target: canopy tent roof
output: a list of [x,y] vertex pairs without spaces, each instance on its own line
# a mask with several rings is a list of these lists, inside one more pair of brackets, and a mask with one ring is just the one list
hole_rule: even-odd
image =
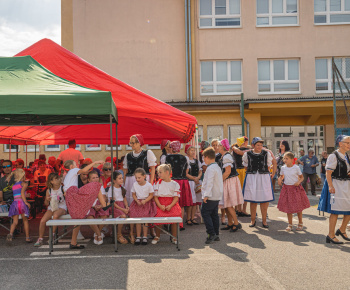
[[[0,57],[0,125],[45,125],[68,124],[105,124],[110,122],[110,115],[113,115],[116,121],[116,108],[110,92],[96,90],[83,87],[61,78],[55,75],[42,66],[30,56],[25,56],[21,57]],[[101,102],[96,102],[97,97]],[[84,102],[84,106],[80,105]]]
[[[186,143],[193,137],[195,130],[196,118],[144,93],[126,84],[95,67],[52,41],[48,39],[43,39],[16,55],[19,56],[30,55],[42,65],[55,74],[67,80],[86,87],[97,90],[110,91],[118,110],[118,144],[128,144],[130,136],[137,133],[142,133],[147,144],[158,144],[163,139],[179,140]],[[60,128],[48,127],[19,129],[0,127],[0,141],[5,144],[11,137],[11,144],[57,144],[67,143],[69,139],[75,138],[78,144],[109,144],[109,126],[98,125],[81,126],[64,126]],[[100,100],[96,98],[95,103],[100,104]]]

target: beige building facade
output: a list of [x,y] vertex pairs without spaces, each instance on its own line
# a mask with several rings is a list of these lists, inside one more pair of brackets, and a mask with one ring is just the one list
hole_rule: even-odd
[[[314,148],[318,156],[324,149],[332,150],[334,143],[331,62],[331,57],[335,57],[343,68],[350,63],[349,39],[350,29],[350,0],[314,0],[159,0],[62,0],[62,46],[68,49],[100,69],[148,94],[172,105],[195,116],[198,121],[200,138],[207,141],[216,137],[227,138],[233,143],[238,136],[242,134],[240,109],[241,94],[244,93],[245,134],[250,137],[261,136],[267,140],[267,146],[276,151],[281,140],[290,140],[294,152],[304,149]],[[121,155],[129,149],[122,145]],[[350,70],[344,76],[350,79]]]

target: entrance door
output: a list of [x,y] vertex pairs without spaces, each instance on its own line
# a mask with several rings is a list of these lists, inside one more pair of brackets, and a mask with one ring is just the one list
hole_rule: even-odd
[[279,150],[280,144],[283,140],[288,142],[290,147],[290,151],[297,155],[296,157],[300,156],[299,155],[299,151],[303,149],[304,151],[305,149],[305,138],[301,138],[285,137],[278,137],[276,138],[275,139],[275,152],[277,153]]

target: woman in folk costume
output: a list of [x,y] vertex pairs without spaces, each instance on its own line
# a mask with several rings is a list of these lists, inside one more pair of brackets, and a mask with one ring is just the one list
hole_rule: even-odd
[[[272,164],[273,157],[269,151],[263,150],[263,140],[259,137],[255,137],[252,141],[254,149],[243,154],[243,165],[247,168],[243,191],[244,200],[250,202],[251,222],[250,227],[255,227],[256,223],[256,212],[258,203],[260,203],[260,207],[262,216],[262,225],[264,228],[268,228],[267,221],[267,213],[269,202],[274,200],[274,195],[269,168]],[[274,176],[276,170],[276,166],[274,162],[272,176]]]
[[165,164],[165,160],[167,155],[172,153],[171,147],[170,146],[170,142],[171,144],[170,140],[162,140],[161,145],[162,155],[161,153],[160,160],[160,164]]
[[229,151],[230,147],[229,141],[226,139],[224,139],[219,142],[219,151],[222,156],[218,163],[222,171],[223,175],[223,181],[224,191],[223,198],[224,206],[228,219],[228,225],[220,230],[230,230],[232,233],[242,228],[241,224],[238,221],[235,210],[235,206],[243,204],[244,202],[240,183],[236,169],[235,163],[233,158]]
[[[337,137],[336,144],[339,148],[331,154],[328,157],[326,165],[326,180],[321,195],[319,203],[318,210],[325,211],[330,213],[329,224],[329,232],[326,238],[327,243],[342,244],[344,243],[340,241],[335,237],[340,235],[344,240],[349,241],[350,240],[346,233],[346,229],[347,225],[350,220],[350,176],[349,178],[350,171],[349,156],[346,152],[350,150],[350,136],[341,135]],[[339,214],[344,215],[342,223],[339,229],[335,233],[335,229]]]
[[[242,158],[245,151],[250,150],[248,143],[248,138],[244,136],[236,139],[236,144],[232,145],[233,156],[235,160],[237,173],[239,174],[238,177],[240,181],[241,185],[241,189],[243,189],[244,181],[246,174],[246,170],[243,164]],[[243,205],[238,205],[236,208],[238,212],[238,216],[241,217],[250,217],[251,215],[247,213],[247,204],[249,204],[245,201]]]
[[166,160],[166,164],[170,164],[172,169],[172,180],[176,181],[180,186],[180,192],[179,204],[181,208],[182,212],[182,218],[184,215],[184,207],[189,207],[193,206],[193,202],[192,197],[191,190],[186,174],[188,170],[188,162],[185,156],[179,154],[181,147],[181,143],[178,141],[173,141],[170,145],[174,154],[167,155]]
[[136,180],[134,176],[134,173],[137,168],[143,168],[146,172],[146,177],[147,181],[153,184],[155,176],[155,169],[157,158],[151,150],[146,150],[142,149],[144,142],[143,136],[140,134],[135,134],[130,137],[130,141],[129,145],[131,146],[133,151],[126,154],[123,163],[123,168],[125,179],[126,198],[130,206],[133,200],[131,189]]

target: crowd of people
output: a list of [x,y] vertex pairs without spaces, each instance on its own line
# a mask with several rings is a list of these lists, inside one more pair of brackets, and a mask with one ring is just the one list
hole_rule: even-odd
[[[132,152],[128,153],[120,160],[108,158],[104,161],[93,161],[88,158],[84,159],[80,151],[75,150],[76,144],[74,140],[69,141],[69,147],[56,158],[51,156],[46,164],[46,156],[42,153],[37,161],[25,169],[23,160],[19,159],[13,163],[9,160],[3,160],[1,165],[0,194],[0,203],[8,209],[9,215],[13,220],[6,242],[11,242],[20,216],[22,217],[27,242],[31,242],[28,219],[30,204],[27,199],[31,198],[28,189],[33,185],[37,187],[37,194],[42,196],[47,209],[41,220],[39,227],[39,237],[34,246],[42,246],[46,223],[50,218],[57,219],[68,212],[73,219],[114,217],[182,217],[184,222],[180,226],[180,231],[199,224],[198,216],[201,216],[206,227],[207,237],[205,243],[209,244],[220,240],[219,231],[237,232],[243,228],[237,217],[250,217],[249,227],[257,227],[257,205],[260,207],[263,228],[270,228],[267,222],[269,202],[275,201],[276,181],[281,189],[277,208],[287,214],[288,219],[287,232],[293,231],[292,215],[297,213],[298,219],[297,231],[303,231],[302,211],[311,206],[307,194],[307,181],[310,180],[311,194],[316,195],[316,168],[321,162],[321,176],[324,183],[319,209],[331,213],[329,234],[325,240],[329,243],[343,243],[335,237],[341,235],[344,240],[350,240],[346,233],[346,227],[350,219],[350,197],[349,158],[346,152],[350,150],[350,136],[339,136],[337,140],[339,148],[327,157],[326,152],[322,153],[322,160],[318,161],[311,148],[306,156],[302,150],[299,159],[291,152],[288,142],[282,141],[278,152],[275,156],[265,145],[260,137],[253,138],[249,146],[247,137],[239,137],[232,146],[227,139],[200,142],[201,150],[197,159],[195,146],[185,145],[185,155],[180,154],[182,144],[178,141],[163,140],[161,144],[162,154],[158,162],[154,153],[150,150],[143,149],[144,143],[142,134],[131,135],[129,144],[132,148]],[[117,238],[119,243],[124,244],[147,245],[149,233],[153,237],[152,244],[157,244],[160,240],[160,229],[151,225],[129,225],[129,234],[127,238],[123,235],[123,227],[118,225]],[[91,224],[95,245],[100,245],[110,229]],[[70,249],[81,249],[85,247],[77,243],[81,227],[74,227]],[[335,232],[338,214],[344,214],[343,225]],[[172,243],[177,244],[175,225],[171,225]],[[250,203],[250,213],[246,210]]]

